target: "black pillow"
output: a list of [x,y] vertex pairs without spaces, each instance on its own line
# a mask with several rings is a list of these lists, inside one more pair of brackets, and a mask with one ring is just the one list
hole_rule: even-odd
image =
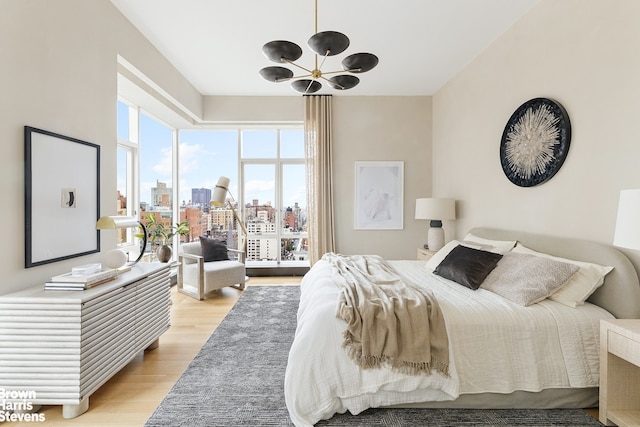
[[205,262],[229,260],[227,246],[225,241],[201,236],[200,239],[202,255]]
[[482,283],[491,271],[495,268],[502,256],[501,254],[494,253],[459,245],[452,249],[434,271],[435,274],[463,285],[475,291]]

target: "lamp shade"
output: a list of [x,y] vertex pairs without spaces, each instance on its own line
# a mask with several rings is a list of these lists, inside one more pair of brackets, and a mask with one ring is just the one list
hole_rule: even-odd
[[451,220],[456,218],[455,213],[455,199],[447,198],[421,198],[416,200],[415,219],[440,220]]
[[358,77],[351,75],[339,75],[333,77],[329,79],[329,83],[334,89],[341,90],[345,90],[350,89],[358,85],[360,81]]
[[142,229],[142,236],[143,241],[138,258],[132,263],[134,264],[138,263],[143,256],[147,243],[147,230],[143,223],[133,217],[123,216],[103,216],[97,221],[96,228],[100,230],[105,229],[112,229],[138,227]]
[[318,91],[322,88],[322,84],[316,80],[306,79],[299,79],[301,80],[296,80],[291,83],[292,88],[297,91],[301,93],[307,93],[305,94],[314,93]]
[[122,216],[104,216],[100,217],[96,225],[96,229],[109,229],[124,228],[135,227],[139,225],[139,221],[134,217]]
[[321,56],[333,56],[341,53],[349,47],[350,41],[348,37],[340,32],[332,31],[325,31],[314,34],[308,41],[309,47],[317,54]]
[[228,188],[230,182],[230,178],[223,176],[221,176],[218,181],[215,187],[213,192],[212,197],[210,204],[214,206],[224,206],[226,199]]
[[278,63],[291,61],[295,61],[301,57],[303,52],[301,48],[297,44],[283,40],[276,40],[268,43],[263,46],[262,50],[266,57],[270,60]]
[[366,72],[372,69],[377,65],[379,61],[377,56],[370,53],[356,53],[349,56],[343,59],[342,63],[343,69],[355,73],[361,73]]
[[429,250],[436,251],[442,248],[445,242],[444,230],[442,228],[442,220],[450,220],[455,219],[455,200],[448,198],[422,198],[416,200],[415,219],[421,219],[430,220],[430,228],[428,229],[427,246]]
[[619,201],[613,244],[620,247],[632,249],[640,250],[640,189],[621,190]]
[[271,67],[266,67],[260,70],[259,74],[265,79],[271,82],[278,82],[287,80],[291,79],[294,75],[292,71],[284,67],[270,66]]

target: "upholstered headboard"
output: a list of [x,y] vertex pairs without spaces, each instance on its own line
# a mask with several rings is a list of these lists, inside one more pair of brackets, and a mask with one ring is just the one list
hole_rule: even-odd
[[525,246],[537,251],[564,258],[615,267],[605,278],[605,283],[590,297],[588,301],[605,309],[618,318],[640,318],[640,284],[636,270],[627,257],[612,246],[586,240],[558,237],[524,232],[478,227],[470,230],[475,236],[497,240],[516,240]]

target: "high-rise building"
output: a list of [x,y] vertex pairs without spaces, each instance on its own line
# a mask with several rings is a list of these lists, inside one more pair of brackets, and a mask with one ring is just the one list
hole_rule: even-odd
[[212,190],[207,188],[192,188],[192,204],[194,205],[208,208],[210,203],[212,194]]
[[168,187],[166,183],[164,183],[157,181],[156,187],[151,187],[151,202],[152,206],[159,206],[172,207],[172,188]]
[[288,207],[284,210],[283,221],[283,228],[296,232],[297,231],[301,231],[300,217],[301,211],[297,202],[296,201],[294,208]]

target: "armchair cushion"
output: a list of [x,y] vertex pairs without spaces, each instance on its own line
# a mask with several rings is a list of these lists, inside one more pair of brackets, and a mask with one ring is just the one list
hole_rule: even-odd
[[205,262],[220,261],[229,260],[227,244],[224,241],[203,236],[201,236],[200,239],[201,248],[201,252]]
[[[244,285],[246,279],[245,275],[246,273],[244,264],[231,260],[203,263],[203,270],[202,270],[204,282],[203,290],[205,294],[216,289],[220,289],[227,286],[240,285]],[[198,288],[200,271],[197,264],[183,266],[183,283]]]

